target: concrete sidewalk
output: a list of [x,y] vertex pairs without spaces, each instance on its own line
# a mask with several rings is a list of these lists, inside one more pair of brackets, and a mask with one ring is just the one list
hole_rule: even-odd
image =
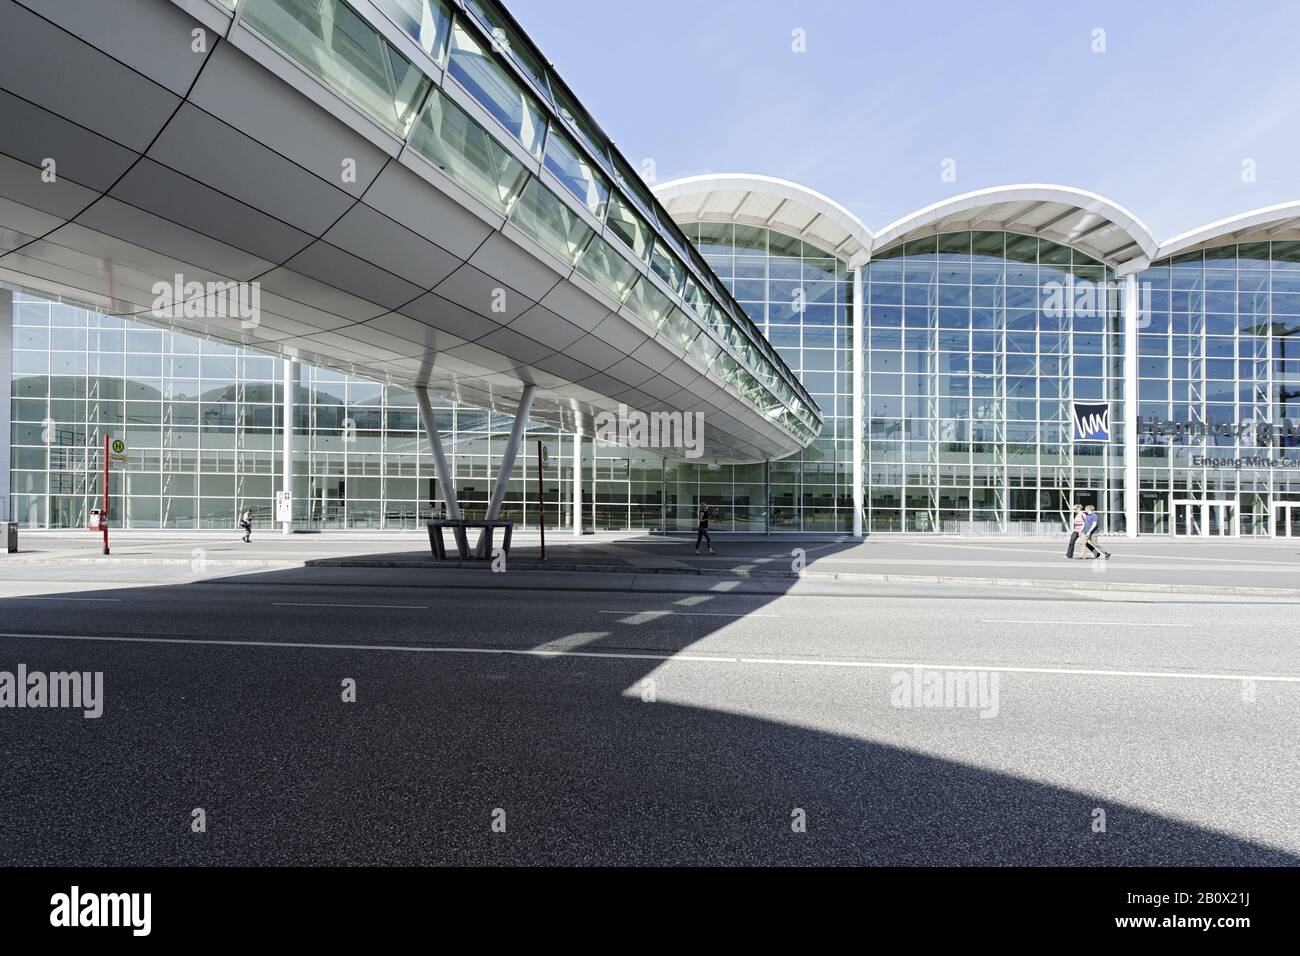
[[[1300,599],[1300,539],[1248,539],[1213,541],[1161,538],[1106,538],[1105,545],[1116,554],[1112,560],[1064,560],[1064,539],[962,538],[921,535],[874,536],[858,542],[847,536],[715,536],[716,555],[694,553],[693,537],[610,533],[577,537],[562,533],[548,535],[546,562],[542,562],[536,534],[517,534],[506,567],[507,575],[537,572],[723,579],[805,580],[861,584],[976,585],[1017,588],[1270,596]],[[300,568],[350,568],[491,573],[486,562],[434,561],[423,533],[334,533],[307,535],[256,534],[247,546],[229,533],[179,532],[116,532],[111,557],[99,556],[98,542],[89,532],[26,532],[19,555],[0,556],[0,574],[5,569],[171,567],[201,574]]]
[[[817,580],[863,583],[985,585],[1073,590],[1143,591],[1197,594],[1250,594],[1300,598],[1300,542],[1274,541],[1201,542],[1166,539],[1112,539],[1104,543],[1116,556],[1111,559],[1065,560],[1064,541],[1025,539],[965,539],[928,536],[877,536],[856,543],[852,538],[732,537],[715,539],[716,555],[694,553],[693,538],[655,536],[608,541],[572,540],[549,545],[545,563],[532,543],[515,545],[507,563],[508,571],[556,571]],[[394,568],[483,567],[483,562],[436,562],[423,552],[324,558],[308,562],[309,566],[389,567]]]

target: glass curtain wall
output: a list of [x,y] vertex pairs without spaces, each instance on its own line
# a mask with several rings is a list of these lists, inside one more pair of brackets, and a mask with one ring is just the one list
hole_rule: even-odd
[[229,528],[244,501],[270,514],[278,467],[279,362],[273,358],[15,293],[14,307],[13,470],[16,518],[28,527],[84,526],[88,511],[102,499],[102,436],[124,437],[129,449],[130,464],[109,474],[110,510],[129,527]]
[[[864,273],[866,338],[866,456],[868,527],[873,532],[1038,531],[1040,525],[1062,527],[1073,502],[1096,504],[1105,530],[1123,530],[1123,380],[1120,300],[1110,269],[1072,249],[1028,235],[968,231],[921,238],[876,253]],[[1072,405],[1072,401],[1110,405],[1110,441],[1080,444],[1072,440]]]
[[[15,519],[28,528],[81,527],[102,496],[102,435],[126,438],[130,455],[126,467],[110,473],[110,510],[126,528],[231,529],[243,508],[254,507],[260,527],[273,524],[275,493],[281,485],[281,359],[16,293],[15,297],[12,486]],[[295,404],[295,524],[306,529],[414,530],[444,506],[411,392],[303,364]],[[598,530],[658,530],[668,521],[689,524],[701,499],[723,510],[726,529],[765,530],[764,466],[675,466],[642,452],[595,444],[588,437],[584,454],[584,526]],[[434,401],[462,511],[471,518],[484,515],[512,422],[511,417]],[[534,528],[538,519],[537,441],[546,446],[547,461],[542,470],[547,527],[571,526],[573,437],[534,422],[527,430],[504,500],[502,515]]]
[[[126,439],[129,461],[109,478],[110,512],[127,528],[230,529],[243,508],[254,507],[261,527],[274,523],[274,495],[281,483],[281,359],[16,293],[14,314],[13,453],[14,518],[27,527],[81,527],[102,498],[102,435]],[[412,393],[304,364],[295,404],[295,522],[302,528],[413,529],[443,505]],[[447,444],[461,505],[468,517],[483,516],[512,422],[509,417],[443,404],[434,407]],[[537,522],[537,440],[546,444],[550,462],[542,469],[548,526],[570,522],[572,438],[535,423],[526,433],[502,513],[532,528]],[[603,449],[597,460],[614,478],[602,483],[607,499],[601,514],[607,527],[658,527],[660,464],[606,463]]]
[[[867,526],[874,532],[942,530],[956,522],[1060,523],[1073,500],[1097,503],[1109,530],[1123,530],[1122,338],[1115,294],[1090,305],[1088,285],[1114,281],[1107,270],[1077,253],[1032,236],[960,232],[880,252],[865,270]],[[269,526],[279,477],[281,362],[275,358],[18,294],[14,297],[13,515],[28,527],[81,527],[102,494],[100,451],[105,430],[128,441],[130,463],[110,476],[113,511],[130,528],[231,528],[236,514],[250,504]],[[1230,425],[1268,420],[1276,425],[1270,445],[1243,434],[1141,438],[1140,532],[1175,533],[1175,501],[1230,501],[1240,534],[1281,534],[1300,519],[1300,468],[1193,468],[1193,457],[1297,457],[1281,423],[1300,419],[1300,243],[1274,242],[1225,246],[1157,263],[1138,277],[1142,307],[1138,358],[1140,419]],[[842,265],[812,248],[756,227],[688,226],[728,284],[828,412],[824,436],[800,458],[770,464],[771,511],[766,496],[766,467],[667,463],[588,443],[587,487],[595,492],[594,527],[613,530],[689,527],[701,501],[721,509],[720,530],[848,530],[850,526],[849,281]],[[305,365],[297,401],[295,498],[303,527],[414,529],[441,501],[410,393]],[[509,418],[444,404],[437,409],[466,513],[482,513],[510,426]],[[536,425],[530,428],[506,498],[505,513],[530,526],[536,521],[536,440],[549,446],[544,476],[548,526],[570,523],[572,438]],[[1072,442],[1070,402],[1109,403],[1111,441],[1097,445]],[[1056,297],[1072,281],[1076,298],[1073,312]]]
[[[679,528],[694,522],[694,508],[703,500],[722,509],[722,530],[762,531],[768,522],[772,531],[846,532],[852,530],[851,279],[845,262],[812,244],[765,227],[709,222],[683,224],[684,231],[820,406],[826,420],[819,438],[801,454],[765,465],[710,468],[692,463],[670,466],[673,476],[668,489],[671,514]],[[765,467],[770,467],[770,502],[764,502]]]
[[[1240,468],[1195,466],[1194,458],[1295,459],[1300,439],[1286,436],[1285,422],[1300,426],[1300,241],[1267,241],[1226,245],[1159,261],[1139,276],[1143,315],[1139,333],[1139,419],[1194,425],[1191,435],[1140,434],[1140,530],[1145,533],[1196,533],[1186,522],[1202,520],[1208,509],[1197,514],[1185,511],[1182,502],[1228,502],[1234,509],[1224,515],[1224,531],[1249,536],[1300,532],[1300,468],[1248,464]],[[1265,439],[1247,424],[1263,422],[1274,426]]]

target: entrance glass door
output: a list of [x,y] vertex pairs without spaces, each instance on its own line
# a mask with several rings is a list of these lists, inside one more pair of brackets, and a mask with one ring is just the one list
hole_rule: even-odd
[[1173,502],[1174,514],[1174,536],[1231,537],[1237,536],[1237,506],[1235,502],[1227,501],[1197,501],[1177,500]]
[[1286,503],[1276,505],[1275,514],[1274,535],[1280,537],[1300,537],[1300,503]]

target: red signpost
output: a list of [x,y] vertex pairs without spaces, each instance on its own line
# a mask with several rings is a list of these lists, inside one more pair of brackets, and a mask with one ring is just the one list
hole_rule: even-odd
[[545,560],[544,492],[543,477],[543,447],[542,442],[538,440],[538,489],[539,527],[541,538],[541,545],[540,554],[541,560]]
[[103,533],[103,555],[110,555],[108,530],[109,495],[110,439],[107,432],[104,436],[103,487],[103,506],[100,521]]

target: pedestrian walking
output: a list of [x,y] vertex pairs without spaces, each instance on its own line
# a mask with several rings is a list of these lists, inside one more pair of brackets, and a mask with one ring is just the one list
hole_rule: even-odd
[[239,524],[244,531],[243,542],[247,543],[251,543],[252,523],[254,512],[251,507],[246,509],[241,516]]
[[1075,556],[1074,553],[1078,540],[1083,533],[1085,519],[1082,506],[1076,503],[1073,507],[1073,515],[1071,527],[1071,532],[1065,556],[1065,558],[1073,560]]
[[1084,526],[1085,542],[1089,550],[1093,552],[1091,560],[1100,557],[1107,559],[1112,558],[1112,553],[1101,545],[1097,537],[1099,531],[1100,517],[1096,512],[1094,505],[1089,504],[1086,509]]
[[707,503],[701,503],[697,528],[697,539],[695,545],[695,551],[698,555],[701,542],[707,543],[710,555],[716,553],[712,547],[709,529],[709,508]]

